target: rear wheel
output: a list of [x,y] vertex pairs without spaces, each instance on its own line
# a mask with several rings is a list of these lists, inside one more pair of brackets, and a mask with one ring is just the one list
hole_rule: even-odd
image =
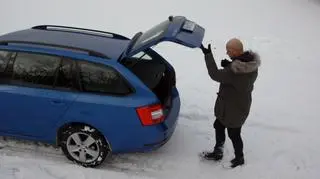
[[95,129],[91,127],[84,125],[73,125],[69,126],[63,130],[60,136],[60,142],[62,150],[68,159],[86,167],[95,167],[101,164],[111,152],[110,147],[103,136]]

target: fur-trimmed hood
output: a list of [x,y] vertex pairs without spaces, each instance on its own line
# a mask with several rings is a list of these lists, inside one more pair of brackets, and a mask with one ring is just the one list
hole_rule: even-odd
[[238,57],[233,58],[232,61],[230,69],[235,73],[249,73],[253,72],[257,70],[261,64],[260,56],[256,52],[250,51],[246,51],[244,54]]

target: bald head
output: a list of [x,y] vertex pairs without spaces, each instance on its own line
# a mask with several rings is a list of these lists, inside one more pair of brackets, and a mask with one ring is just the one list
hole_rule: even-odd
[[231,39],[226,43],[226,47],[227,53],[228,54],[230,58],[235,57],[242,55],[244,50],[243,51],[243,46],[242,42],[238,39],[237,38],[233,38]]

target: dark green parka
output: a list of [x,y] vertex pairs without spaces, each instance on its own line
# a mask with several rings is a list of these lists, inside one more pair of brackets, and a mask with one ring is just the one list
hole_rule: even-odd
[[258,75],[258,67],[260,66],[261,62],[258,54],[251,51],[247,51],[242,55],[232,59],[232,63],[223,69],[218,69],[217,65],[211,52],[205,55],[205,60],[209,75],[213,80],[219,82],[220,84],[218,95],[215,103],[214,112],[217,119],[225,126],[229,128],[237,128],[242,126],[247,118],[249,114],[251,106],[252,100],[252,93],[254,86],[256,80]]

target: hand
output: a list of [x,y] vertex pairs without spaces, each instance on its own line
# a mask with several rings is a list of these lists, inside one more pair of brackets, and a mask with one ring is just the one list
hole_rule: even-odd
[[201,44],[201,47],[200,47],[202,51],[205,55],[211,53],[212,53],[211,46],[211,44],[208,45],[208,48],[206,48],[202,45],[204,44]]
[[222,67],[226,67],[232,63],[226,59],[222,59],[224,60],[221,60],[221,65]]

